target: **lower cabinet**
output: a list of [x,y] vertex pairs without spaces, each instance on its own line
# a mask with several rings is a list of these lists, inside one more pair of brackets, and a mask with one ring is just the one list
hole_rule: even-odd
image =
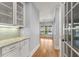
[[12,44],[8,46],[1,48],[2,52],[1,53],[2,57],[28,57],[29,56],[28,52],[29,54],[29,39],[25,39],[27,40],[24,40],[14,44]]
[[25,40],[21,42],[20,45],[20,57],[28,57],[29,55],[29,40]]
[[2,57],[12,57],[19,56],[19,43],[15,43],[15,44],[10,45],[2,48]]
[[30,54],[29,50],[30,52],[29,44],[30,46],[29,42],[29,38],[28,40],[25,40],[25,46],[26,44],[25,49],[26,53],[25,53],[28,58]]

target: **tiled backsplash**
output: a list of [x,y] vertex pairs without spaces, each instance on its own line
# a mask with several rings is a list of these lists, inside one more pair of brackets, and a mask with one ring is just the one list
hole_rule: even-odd
[[19,33],[19,29],[15,28],[0,28],[0,40],[11,38],[12,38],[16,37],[20,35]]

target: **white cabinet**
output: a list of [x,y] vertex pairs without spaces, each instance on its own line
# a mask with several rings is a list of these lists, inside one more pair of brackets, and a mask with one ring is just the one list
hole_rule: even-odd
[[0,48],[0,52],[1,50],[0,55],[0,56],[5,57],[28,57],[29,55],[29,39],[24,39],[26,40],[23,40],[19,42],[13,44]]
[[23,19],[24,21],[24,4],[21,2],[0,2],[0,22],[1,24],[5,24],[18,25],[23,26],[24,22]]
[[25,41],[25,52],[27,53],[25,53],[28,58],[30,54],[30,52],[29,48],[30,50],[29,45],[29,39],[28,39],[26,40]]
[[0,2],[0,23],[13,24],[13,3],[11,2]]
[[12,52],[9,52],[2,56],[3,57],[17,57],[17,55],[15,51],[10,51]]
[[15,43],[15,44],[10,45],[2,48],[2,56],[5,57],[16,57],[14,56],[18,57],[19,55],[19,43]]
[[21,42],[20,43],[20,57],[28,57],[29,55],[29,40],[28,39]]
[[24,4],[20,2],[17,2],[17,25],[19,25],[23,26],[24,16]]

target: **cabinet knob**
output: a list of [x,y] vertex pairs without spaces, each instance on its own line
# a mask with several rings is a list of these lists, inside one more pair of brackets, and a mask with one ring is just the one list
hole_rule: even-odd
[[62,39],[62,41],[66,41],[68,40]]
[[63,38],[62,41],[65,41]]

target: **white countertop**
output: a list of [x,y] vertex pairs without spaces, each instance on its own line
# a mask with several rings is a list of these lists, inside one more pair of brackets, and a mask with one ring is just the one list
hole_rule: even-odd
[[17,38],[5,39],[0,41],[0,47],[5,47],[3,46],[9,45],[13,43],[20,42],[18,41],[24,40],[30,37],[15,37]]

